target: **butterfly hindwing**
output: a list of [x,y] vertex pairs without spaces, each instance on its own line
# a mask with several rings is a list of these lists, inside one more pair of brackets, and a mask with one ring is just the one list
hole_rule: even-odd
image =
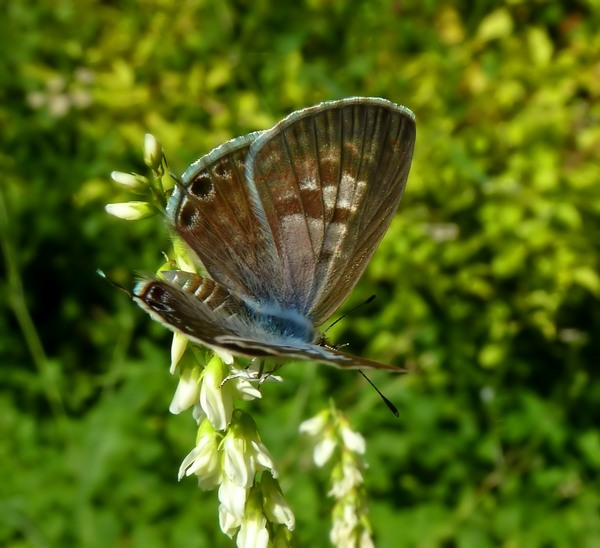
[[174,271],[165,273],[166,280],[148,279],[138,282],[133,291],[133,299],[154,318],[173,330],[208,345],[219,336],[225,335],[234,336],[241,331],[248,322],[243,303],[226,288],[210,279],[186,272]]
[[375,369],[396,372],[406,371],[399,367],[385,364],[343,352],[334,348],[312,344],[303,344],[299,343],[292,345],[264,343],[226,335],[218,336],[215,345],[228,350],[233,353],[247,356],[276,357],[289,361],[298,360],[319,362],[343,369]]
[[240,312],[244,310],[243,305],[222,286],[207,278],[185,272],[173,271],[165,273],[167,281],[153,279],[141,281],[134,290],[134,299],[155,319],[168,326],[171,330],[188,336],[192,341],[213,348],[223,349],[233,354],[251,357],[264,357],[279,358],[286,361],[303,360],[322,362],[339,368],[350,369],[370,368],[398,372],[400,368],[365,359],[345,353],[333,348],[298,341],[294,344],[273,343],[256,337],[253,339],[243,335],[247,332],[253,332],[248,316]]

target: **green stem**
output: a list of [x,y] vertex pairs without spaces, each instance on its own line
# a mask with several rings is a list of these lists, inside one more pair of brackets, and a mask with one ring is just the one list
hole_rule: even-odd
[[8,302],[16,318],[29,351],[39,374],[43,380],[43,385],[46,397],[52,409],[54,416],[62,421],[66,416],[61,395],[48,365],[48,361],[42,343],[28,309],[19,270],[17,257],[10,240],[9,233],[9,220],[4,195],[0,187],[0,243],[6,267],[8,290]]

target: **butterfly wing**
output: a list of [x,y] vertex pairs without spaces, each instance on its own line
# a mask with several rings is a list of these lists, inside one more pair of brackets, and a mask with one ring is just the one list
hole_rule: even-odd
[[351,98],[323,103],[295,112],[268,131],[255,133],[229,141],[194,163],[185,173],[170,201],[168,209],[176,230],[202,262],[211,277],[246,299],[295,310],[319,325],[337,309],[356,283],[390,223],[402,195],[409,169],[415,135],[414,117],[408,109],[378,98]]
[[248,356],[275,357],[287,360],[299,360],[323,363],[342,369],[375,369],[393,372],[406,372],[403,368],[366,359],[329,347],[321,346],[314,344],[303,344],[299,343],[293,345],[266,343],[229,335],[222,335],[216,338],[216,346],[223,348],[234,354]]
[[354,98],[324,103],[293,113],[270,130],[231,140],[194,163],[184,174],[169,203],[168,211],[178,235],[185,240],[214,280],[187,273],[167,274],[167,280],[146,280],[134,289],[134,299],[158,321],[200,343],[246,356],[278,356],[282,358],[318,361],[343,368],[399,369],[294,338],[281,340],[257,326],[256,315],[263,311],[285,320],[296,314],[319,324],[338,308],[357,281],[386,230],[400,200],[408,174],[415,135],[414,118],[410,111],[383,99]]
[[401,199],[410,167],[415,138],[415,116],[407,109],[383,99],[373,98],[350,98],[321,104],[293,113],[269,130],[262,133],[251,145],[246,162],[246,177],[254,198],[256,213],[261,223],[272,236],[279,261],[275,270],[278,282],[275,300],[283,306],[297,310],[319,325],[339,307],[358,280],[388,227]]
[[165,280],[147,279],[140,281],[133,290],[133,299],[156,320],[173,330],[186,335],[203,344],[210,346],[211,341],[222,335],[235,336],[239,332],[243,332],[248,322],[243,303],[225,287],[208,278],[181,271],[163,272]]
[[183,175],[169,202],[167,210],[176,233],[187,243],[211,277],[239,295],[258,299],[266,297],[263,276],[268,269],[267,265],[277,261],[271,234],[257,219],[254,212],[253,198],[245,179],[245,163],[250,146],[261,133],[257,132],[227,142],[201,158],[189,167]]
[[249,317],[244,314],[245,308],[238,298],[221,285],[208,278],[181,271],[164,272],[165,280],[148,279],[140,282],[134,289],[133,299],[156,320],[162,323],[174,331],[188,336],[192,341],[209,347],[225,350],[231,354],[249,357],[270,357],[288,360],[302,360],[315,361],[347,369],[361,369],[366,368],[400,372],[405,371],[400,368],[365,359],[342,352],[336,349],[302,342],[283,344],[252,337],[256,332]]

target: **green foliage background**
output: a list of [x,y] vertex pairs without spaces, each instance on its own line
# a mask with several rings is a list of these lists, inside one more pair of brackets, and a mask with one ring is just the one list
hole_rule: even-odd
[[309,364],[289,364],[283,385],[264,385],[264,398],[249,407],[280,468],[283,488],[296,513],[298,546],[328,546],[327,471],[313,471],[310,450],[297,433],[298,424],[334,398],[366,436],[371,516],[378,546],[584,546],[600,546],[600,300],[600,158],[600,5],[597,0],[479,2],[302,0],[295,2],[193,0],[175,1],[20,1],[3,4],[0,20],[0,135],[2,272],[0,300],[0,543],[4,546],[230,546],[218,529],[216,493],[201,493],[192,478],[176,483],[177,466],[194,443],[195,428],[190,415],[172,416],[166,411],[177,381],[168,374],[169,334],[94,273],[99,267],[127,286],[134,271],[155,271],[168,244],[166,229],[156,219],[134,223],[108,218],[103,204],[128,199],[109,181],[110,170],[141,171],[143,133],[152,132],[162,143],[176,172],[226,139],[273,124],[290,111],[324,100],[352,95],[383,96],[412,108],[418,117],[418,137],[413,167],[401,210],[346,309],[376,292],[378,300],[336,326],[332,338],[364,356],[412,367],[409,375],[372,374],[372,378],[401,411],[397,421],[359,376]]

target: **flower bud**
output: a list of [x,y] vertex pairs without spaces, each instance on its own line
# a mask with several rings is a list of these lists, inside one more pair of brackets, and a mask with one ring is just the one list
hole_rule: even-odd
[[112,171],[110,176],[113,181],[131,192],[140,193],[145,193],[149,187],[149,181],[144,177],[140,175],[132,173],[128,173],[117,171]]
[[157,209],[147,202],[137,201],[130,201],[130,202],[106,204],[105,208],[106,212],[116,217],[126,220],[139,220],[151,217],[157,214]]
[[144,140],[144,161],[146,165],[155,171],[160,167],[163,159],[163,152],[162,147],[155,137],[150,134],[146,134]]

